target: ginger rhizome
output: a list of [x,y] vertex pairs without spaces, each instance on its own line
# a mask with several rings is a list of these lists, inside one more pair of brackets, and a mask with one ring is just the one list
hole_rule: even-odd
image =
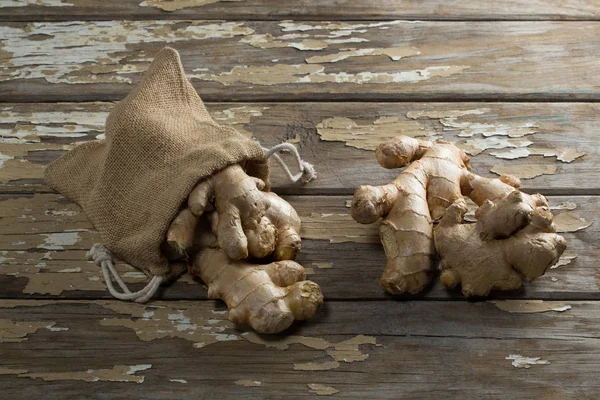
[[[470,161],[467,155],[452,143],[441,141],[434,143],[403,136],[381,143],[376,152],[377,161],[385,168],[398,168],[407,166],[392,183],[381,186],[361,186],[356,190],[351,207],[352,216],[359,223],[372,223],[381,218],[380,235],[387,259],[387,264],[381,279],[382,286],[392,294],[410,293],[415,294],[424,289],[433,279],[435,250],[434,246],[433,223],[441,218],[449,206],[466,196],[480,206],[489,201],[498,202],[519,189],[520,182],[516,177],[508,176],[492,179],[484,178],[470,172]],[[522,194],[522,203],[531,210],[548,205],[546,199],[541,195]],[[488,228],[500,235],[512,230],[504,226],[502,221],[487,220]],[[515,214],[514,219],[524,218]]]
[[[294,320],[303,320],[312,317],[324,300],[319,286],[313,282],[305,280],[305,270],[301,265],[293,261],[301,247],[300,230],[300,218],[292,206],[274,193],[265,191],[265,184],[262,180],[249,176],[240,165],[232,165],[197,184],[190,194],[186,205],[174,219],[167,233],[163,251],[172,260],[185,258],[193,262],[188,271],[204,280],[209,289],[209,297],[223,299],[229,308],[229,319],[236,323],[246,323],[259,332],[266,333],[277,333],[289,327]],[[260,259],[270,257],[276,261],[263,265],[249,263],[246,258]]]
[[566,242],[563,237],[556,234],[556,228],[552,221],[552,215],[546,206],[533,209],[525,203],[521,192],[515,192],[496,203],[488,202],[478,210],[476,223],[467,224],[462,221],[467,209],[464,199],[458,199],[447,210],[434,230],[435,246],[440,258],[440,279],[444,285],[451,288],[460,284],[464,296],[487,296],[491,290],[517,290],[522,284],[522,280],[530,281],[542,275],[555,263],[566,248]]
[[235,323],[246,323],[260,333],[276,333],[285,330],[296,320],[306,320],[313,316],[324,300],[319,286],[314,282],[305,280],[306,276],[304,268],[299,264],[290,260],[277,261],[263,265],[252,264],[244,260],[230,260],[223,250],[206,248],[199,252],[190,268],[191,273],[200,277],[208,287],[208,297],[214,299],[221,299],[227,304],[229,311],[229,320]]

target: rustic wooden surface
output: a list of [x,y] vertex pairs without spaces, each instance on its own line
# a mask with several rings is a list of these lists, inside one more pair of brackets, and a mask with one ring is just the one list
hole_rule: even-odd
[[[299,1],[286,5],[264,0],[106,0],[0,0],[0,349],[0,389],[2,398],[97,399],[245,398],[270,399],[327,396],[362,399],[419,398],[599,399],[597,372],[600,365],[600,298],[599,242],[600,186],[598,182],[600,73],[598,58],[600,4],[597,0],[541,1]],[[323,290],[327,302],[314,319],[277,336],[260,336],[227,321],[223,303],[207,300],[205,286],[188,276],[160,290],[157,301],[143,306],[111,300],[98,269],[84,254],[99,237],[78,207],[43,185],[44,167],[79,143],[100,138],[107,113],[139,80],[154,55],[165,43],[178,49],[193,84],[206,101],[213,118],[271,146],[285,140],[295,144],[306,160],[317,165],[318,179],[307,185],[288,185],[275,170],[273,187],[297,209],[303,221],[300,261]],[[474,171],[489,178],[505,170],[521,175],[524,190],[546,194],[569,246],[558,267],[518,291],[493,294],[490,298],[470,301],[436,283],[420,296],[392,298],[377,285],[385,260],[375,226],[354,224],[347,208],[356,185],[386,183],[399,172],[380,168],[372,151],[381,140],[400,134],[453,141],[471,154]],[[127,265],[116,266],[133,287],[142,287],[144,275]]]
[[0,20],[11,21],[67,20],[175,19],[279,20],[283,19],[308,20],[320,19],[337,20],[392,20],[396,19],[419,20],[594,20],[600,19],[600,13],[597,0],[572,0],[554,1],[534,0],[526,2],[515,0],[501,0],[490,2],[483,0],[432,0],[418,1],[395,0],[367,1],[337,0],[298,0],[289,4],[278,3],[270,0],[106,0],[99,2],[92,0],[37,0],[33,1],[11,0],[0,0],[0,10],[4,11],[0,16]]
[[493,100],[598,100],[600,96],[600,68],[595,57],[600,28],[597,22],[488,22],[374,21],[362,22],[178,21],[151,20],[147,21],[80,21],[0,24],[0,101],[89,101],[122,99],[140,78],[155,53],[167,43],[180,51],[183,63],[194,86],[206,101],[237,101],[394,100],[398,101]]

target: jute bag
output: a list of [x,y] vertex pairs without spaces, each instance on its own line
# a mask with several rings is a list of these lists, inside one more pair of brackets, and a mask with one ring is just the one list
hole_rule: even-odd
[[[184,265],[170,264],[160,251],[160,246],[171,222],[195,185],[201,180],[230,165],[238,163],[245,166],[247,173],[269,182],[269,171],[265,151],[258,142],[245,137],[234,129],[221,126],[213,121],[200,98],[185,76],[177,51],[167,47],[159,52],[140,84],[110,112],[106,124],[105,139],[82,144],[58,159],[47,168],[45,178],[48,185],[79,205],[98,231],[106,247],[96,245],[92,250],[95,262],[103,266],[108,287],[116,297],[137,301],[150,291],[150,298],[162,281],[178,277],[185,269]],[[142,293],[132,294],[124,285],[112,265],[112,253],[155,278]],[[124,292],[122,297],[115,295],[109,275],[112,271]],[[300,169],[311,166],[299,164]],[[279,149],[272,149],[271,155]]]

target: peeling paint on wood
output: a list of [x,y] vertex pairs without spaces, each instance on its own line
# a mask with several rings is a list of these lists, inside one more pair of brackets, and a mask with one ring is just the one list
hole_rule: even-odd
[[226,86],[239,83],[268,86],[293,83],[298,84],[342,83],[363,84],[416,83],[438,77],[448,77],[471,67],[463,65],[433,66],[421,69],[396,72],[371,72],[367,71],[355,73],[339,72],[325,73],[325,67],[319,64],[290,65],[286,64],[278,64],[273,66],[235,66],[229,72],[215,73],[202,73],[190,74],[189,77],[205,81],[213,81],[221,83]]
[[577,253],[574,252],[569,250],[566,250],[561,256],[556,264],[550,267],[550,269],[555,269],[564,266],[568,265],[574,260],[577,258]]
[[27,340],[27,335],[37,332],[39,329],[43,329],[47,327],[47,322],[27,321],[13,321],[5,319],[0,319],[0,342],[10,342],[8,343],[21,342]]
[[508,356],[507,355],[506,360],[512,360],[512,365],[516,368],[523,368],[527,369],[531,367],[531,365],[546,365],[551,363],[547,360],[544,360],[539,357],[527,357],[517,354],[512,354]]
[[330,361],[326,362],[317,363],[319,362],[299,363],[295,363],[293,369],[297,371],[324,371],[339,368],[340,364],[338,361]]
[[512,175],[522,179],[531,179],[543,175],[552,175],[556,173],[558,169],[558,165],[538,164],[520,164],[518,165],[499,165],[492,167],[491,172],[492,172],[498,175]]
[[45,381],[79,380],[87,382],[111,381],[115,382],[144,383],[145,376],[135,375],[137,372],[147,370],[151,368],[152,364],[140,364],[138,365],[116,365],[111,369],[91,369],[84,371],[54,372],[32,373],[27,373],[19,374],[18,377],[23,377],[35,379],[41,379]]
[[414,47],[390,47],[388,48],[369,48],[348,50],[324,56],[316,56],[310,57],[305,60],[307,64],[334,63],[353,57],[377,56],[382,55],[388,56],[392,61],[397,61],[403,58],[415,55],[419,55],[420,51]]
[[480,138],[470,139],[463,143],[457,143],[457,146],[470,155],[475,156],[480,154],[486,150],[491,149],[520,148],[529,146],[534,143],[528,140],[510,139],[492,137]]
[[203,6],[220,2],[238,2],[243,0],[145,0],[138,5],[141,7],[153,7],[158,8],[162,10],[170,12],[175,11],[186,8],[200,7]]
[[[151,23],[140,21],[110,21],[78,22],[71,21],[55,23],[31,23],[22,27],[0,26],[0,50],[9,55],[0,68],[0,81],[20,79],[43,79],[50,83],[87,84],[102,83],[132,83],[130,75],[146,70],[154,54],[137,53],[132,55],[129,49],[133,45],[143,43],[172,43],[191,40],[203,40],[247,35],[255,31],[237,22],[207,23],[191,23],[179,28],[170,21],[155,21]],[[73,47],[85,48],[85,51],[73,51]],[[39,36],[45,37],[43,41],[30,39]]]
[[510,159],[525,158],[531,155],[540,155],[546,157],[556,157],[557,160],[562,162],[569,163],[585,155],[586,153],[577,151],[577,150],[570,148],[544,149],[532,147],[524,148],[526,147],[520,147],[518,148],[502,152],[493,152],[489,153],[499,159]]
[[359,124],[355,121],[351,119],[343,117],[334,117],[323,120],[316,126],[317,132],[324,141],[339,141],[343,142],[348,146],[368,150],[375,150],[380,143],[384,141],[400,135],[415,137],[423,137],[435,135],[435,132],[426,131],[421,125],[412,121],[401,120],[394,117],[381,117],[369,124]]
[[310,388],[309,392],[312,393],[316,394],[320,396],[325,395],[333,395],[340,392],[339,390],[333,387],[324,385],[322,384],[311,383],[306,385]]
[[567,210],[571,211],[577,208],[577,204],[573,202],[569,201],[564,201],[566,202],[562,202],[560,205],[554,206],[550,206],[549,209],[552,210]]
[[586,220],[575,213],[570,211],[567,211],[554,216],[554,222],[556,225],[558,232],[576,232],[587,228],[592,225],[592,222]]
[[367,42],[370,40],[363,38],[337,38],[330,36],[325,38],[321,37],[319,39],[311,38],[306,34],[291,34],[275,37],[269,33],[265,34],[253,34],[241,39],[239,43],[247,43],[254,47],[262,49],[283,48],[287,47],[294,48],[301,51],[315,51],[322,50],[333,44],[342,44]]
[[68,0],[0,0],[0,8],[25,7],[33,6],[54,7],[72,7],[76,4]]
[[336,343],[331,343],[321,338],[315,338],[296,336],[283,337],[276,341],[266,340],[254,332],[248,332],[240,335],[245,339],[252,343],[261,344],[267,347],[274,347],[280,350],[287,350],[291,344],[301,344],[307,347],[319,350],[323,350],[333,360],[325,362],[298,363],[294,365],[294,369],[301,370],[326,370],[338,368],[341,362],[349,363],[366,360],[370,355],[362,352],[358,346],[367,344],[377,346],[382,346],[377,343],[377,339],[372,336],[358,335],[350,339]]
[[246,387],[259,387],[263,384],[259,381],[253,380],[238,380],[233,383],[236,385]]
[[191,341],[195,348],[201,348],[211,344],[224,341],[239,340],[239,336],[230,331],[235,325],[226,319],[224,315],[215,313],[210,310],[194,307],[194,302],[179,302],[175,303],[155,302],[149,305],[126,303],[103,302],[102,306],[122,314],[129,315],[129,318],[106,318],[99,323],[104,326],[120,326],[133,329],[141,340],[148,341],[164,338],[181,338]]
[[77,243],[81,239],[78,232],[60,232],[62,233],[41,234],[45,236],[44,243],[36,247],[50,250],[63,250],[65,246],[71,246]]
[[571,306],[565,303],[561,302],[537,300],[495,300],[489,302],[491,303],[501,310],[511,313],[542,313],[550,311],[563,312],[572,308]]
[[0,367],[0,375],[17,375],[25,373],[29,372],[27,371],[29,370],[21,369],[15,369],[3,367]]

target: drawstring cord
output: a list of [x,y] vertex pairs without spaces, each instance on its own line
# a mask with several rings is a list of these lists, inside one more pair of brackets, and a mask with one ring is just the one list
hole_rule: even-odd
[[[101,267],[108,290],[112,296],[120,300],[127,300],[139,303],[144,303],[154,296],[160,286],[164,282],[164,277],[160,276],[154,276],[143,289],[136,292],[131,292],[120,276],[114,265],[114,259],[112,254],[103,244],[95,243],[88,254],[88,257]],[[113,278],[121,288],[122,292],[120,292],[113,286]]]
[[[301,159],[297,149],[292,143],[281,143],[269,149],[267,148],[263,148],[265,155],[265,161],[272,157],[276,160],[287,176],[289,180],[295,183],[300,180],[305,183],[309,182],[317,177],[316,172],[313,165]],[[290,152],[295,158],[298,168],[300,172],[295,175],[292,174],[289,168],[279,155],[278,152]]]
[[[108,290],[113,297],[120,300],[133,301],[139,303],[145,303],[155,295],[165,278],[161,276],[154,276],[147,284],[144,288],[136,292],[131,292],[114,266],[114,259],[113,255],[106,247],[99,243],[95,243],[92,247],[87,256],[101,267]],[[282,143],[269,149],[263,147],[265,160],[272,158],[276,160],[290,181],[295,183],[299,181],[306,183],[316,178],[316,172],[313,165],[301,159],[297,149],[292,143]],[[299,172],[294,176],[283,159],[279,156],[278,152],[284,152],[291,153],[295,158]],[[113,283],[113,278],[117,285],[121,288],[122,292],[117,291]]]

